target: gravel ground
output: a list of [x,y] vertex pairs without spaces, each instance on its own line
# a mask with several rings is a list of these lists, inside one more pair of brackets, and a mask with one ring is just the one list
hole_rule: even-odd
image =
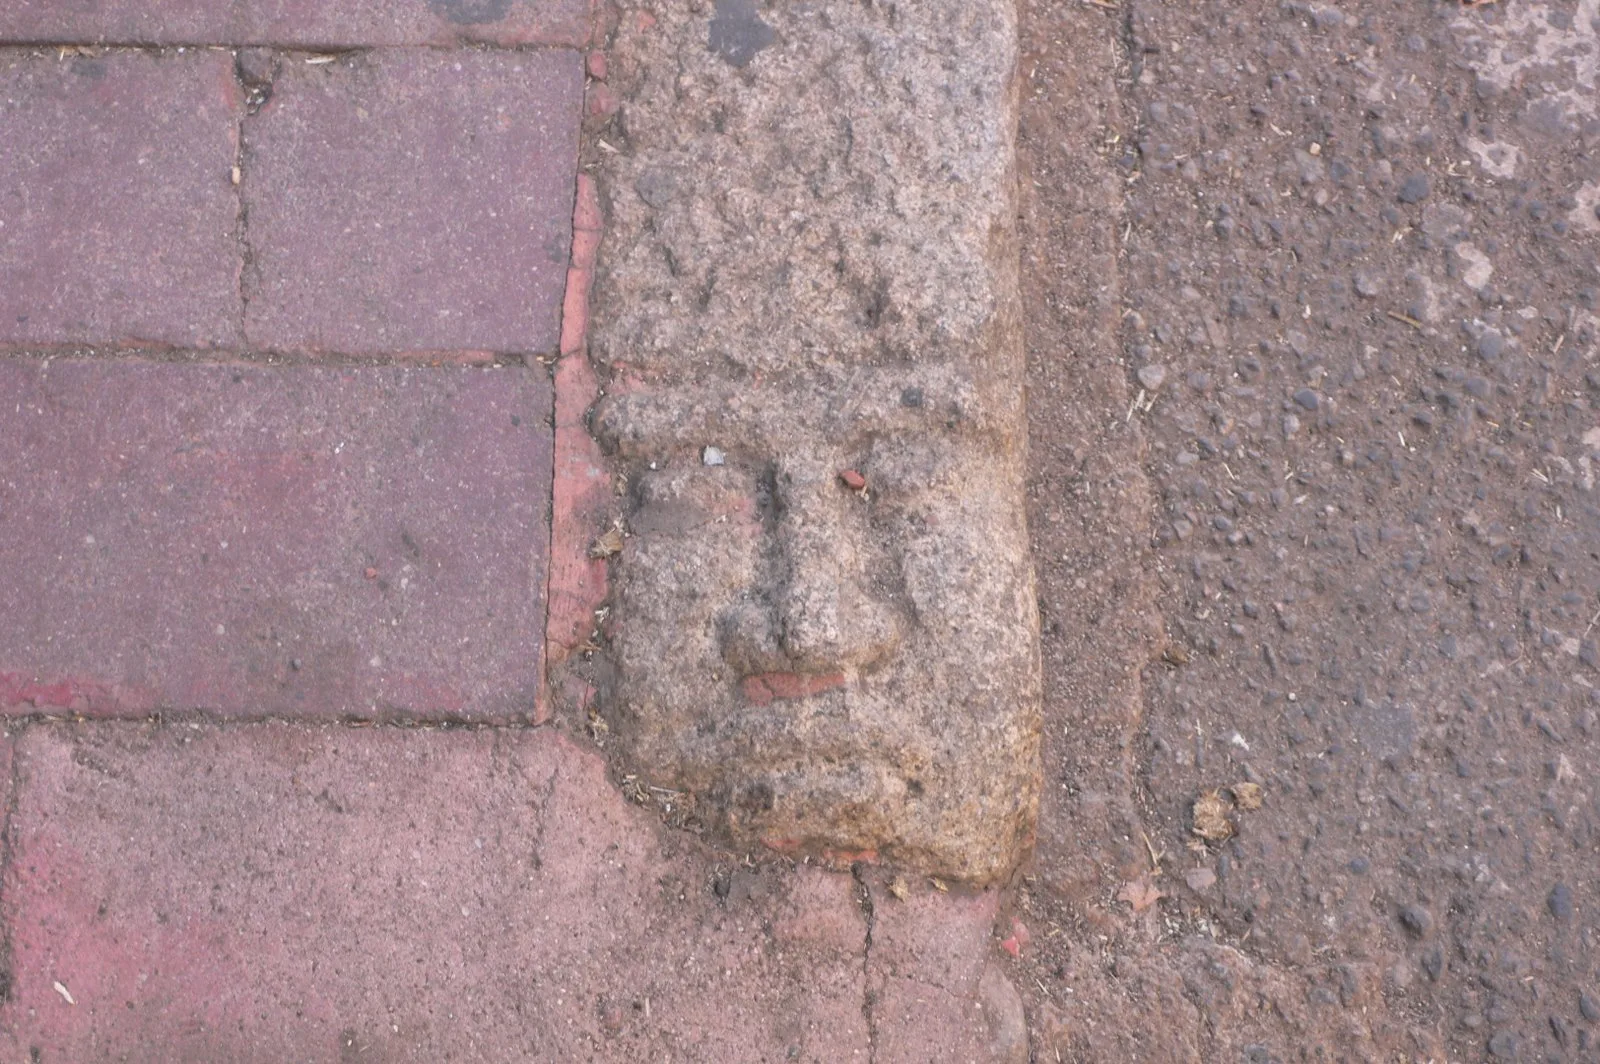
[[1343,3],[1024,2],[1024,279],[1029,321],[1032,521],[1045,627],[1046,779],[1038,853],[1013,901],[1027,936],[1013,977],[1028,999],[1036,1060],[1585,1060],[1600,1054],[1596,769],[1600,754],[1600,518],[1593,486],[1600,457],[1600,90],[1600,4],[1593,0]]

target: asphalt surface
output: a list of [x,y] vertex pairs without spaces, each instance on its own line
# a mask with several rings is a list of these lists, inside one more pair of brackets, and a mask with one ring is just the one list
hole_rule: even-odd
[[1038,1060],[1580,1060],[1597,1053],[1600,995],[1595,956],[1600,529],[1595,497],[1600,161],[1600,8],[1594,3],[1089,3],[1024,4],[1024,279],[1029,321],[1032,524],[1045,630],[1046,774],[1039,850],[1013,901],[1034,936],[1021,974]]

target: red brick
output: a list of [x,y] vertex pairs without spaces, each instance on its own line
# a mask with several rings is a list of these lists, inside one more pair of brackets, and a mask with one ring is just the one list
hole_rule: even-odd
[[586,354],[589,297],[603,224],[596,184],[590,174],[578,173],[574,200],[571,260],[562,312],[561,357],[554,374],[556,411],[552,538],[547,627],[547,664],[554,668],[587,641],[595,626],[595,613],[608,594],[608,563],[590,556],[587,548],[606,527],[611,494],[607,463],[589,431],[585,414],[599,397],[599,383]]
[[580,173],[576,180],[576,191],[574,211],[574,229],[578,231],[600,231],[603,227],[603,217],[600,206],[597,185],[591,175]]
[[258,1062],[612,1061],[866,1061],[869,1036],[862,1010],[866,927],[849,877],[810,870],[723,873],[723,898],[712,890],[714,862],[618,795],[600,758],[549,729],[481,731],[257,725],[222,728],[103,723],[31,726],[16,741],[18,792],[10,822],[3,914],[10,938],[11,994],[0,1010],[0,1053],[8,1060],[77,1061]]
[[416,45],[446,45],[477,42],[506,46],[536,44],[581,47],[590,40],[591,0],[232,0],[99,0],[93,3],[68,3],[61,0],[7,0],[0,8],[0,40],[21,42],[93,41],[128,44],[273,44],[314,48]]
[[554,470],[548,617],[547,622],[547,661],[554,667],[588,639],[595,626],[594,612],[604,602],[608,590],[606,561],[588,556],[589,545],[605,530],[611,495],[611,482],[603,455],[588,429],[584,414],[598,397],[598,383],[588,359],[582,353],[562,358],[555,369],[555,407]]
[[598,83],[590,87],[588,95],[588,112],[594,116],[607,117],[616,113],[620,106],[620,98],[616,92],[605,84]]
[[[597,230],[575,230],[573,236],[573,244],[571,258],[572,266],[578,269],[588,271],[594,269],[602,234]],[[569,291],[571,286],[569,275]]]
[[365,355],[446,351],[532,353],[556,351],[570,245],[577,139],[583,88],[582,58],[576,51],[462,52],[408,51],[366,53],[323,65],[285,62],[266,106],[245,124],[245,188],[253,266],[247,277],[246,335],[252,346],[276,351]]
[[575,267],[569,268],[562,307],[561,336],[559,346],[560,355],[583,355],[586,349],[589,309],[589,295],[592,283],[592,270]]
[[104,715],[199,709],[231,715],[357,716],[515,720],[531,716],[540,682],[550,466],[550,389],[545,373],[531,370],[274,367],[60,360],[0,363],[0,711]]
[[55,53],[0,52],[0,345],[127,344],[186,347],[230,346],[239,342],[241,246],[237,234],[239,204],[231,176],[236,160],[238,122],[243,106],[230,55],[214,52],[174,54],[120,53],[62,61]]

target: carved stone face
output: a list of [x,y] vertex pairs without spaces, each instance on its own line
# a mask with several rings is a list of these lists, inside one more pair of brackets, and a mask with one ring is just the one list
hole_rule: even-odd
[[[979,398],[953,374],[906,370],[860,378],[840,409],[827,409],[827,397],[842,394],[835,382],[786,381],[729,393],[703,388],[674,393],[645,386],[604,404],[597,420],[601,435],[623,457],[630,484],[628,538],[618,569],[614,635],[616,678],[607,709],[633,767],[653,784],[690,790],[710,817],[738,839],[804,852],[875,852],[913,867],[980,882],[1004,871],[1032,823],[1037,732],[1034,599],[1015,494],[1014,458],[986,427]],[[863,477],[865,488],[852,488],[843,471]]]
[[[929,874],[987,883],[1014,868],[1034,823],[1039,715],[1037,627],[1023,515],[1023,367],[1013,164],[1017,58],[1014,0],[927,0],[921,3],[745,4],[660,0],[617,24],[608,84],[625,102],[591,157],[607,213],[587,342],[611,389],[591,425],[628,478],[626,543],[615,565],[601,706],[629,770],[651,784],[693,791],[698,812],[732,838],[808,853],[869,851]],[[848,469],[866,479],[859,491],[839,477]],[[707,446],[724,454],[723,464],[706,464]]]

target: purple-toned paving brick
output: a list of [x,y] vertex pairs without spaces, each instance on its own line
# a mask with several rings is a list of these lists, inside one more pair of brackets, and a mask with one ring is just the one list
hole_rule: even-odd
[[551,460],[547,374],[535,370],[267,367],[116,361],[0,361],[0,673],[0,712],[111,715],[199,709],[232,716],[523,719],[533,714],[541,673]]
[[6,0],[0,7],[0,42],[76,41],[121,44],[257,44],[309,48],[340,48],[481,43],[503,46],[536,44],[581,47],[590,38],[591,0],[230,0],[98,0],[89,3],[58,0]]
[[197,348],[229,346],[239,341],[241,247],[238,234],[239,200],[232,180],[243,101],[229,55],[217,51],[156,54],[124,52],[62,60],[56,53],[0,52],[0,344],[131,344]]
[[255,348],[298,353],[546,352],[556,350],[569,246],[583,73],[577,52],[460,53],[409,51],[366,53],[315,66],[291,57],[280,65],[268,103],[245,124],[247,239],[255,256],[246,277],[248,342]]
[[3,905],[12,985],[0,1010],[0,1053],[6,1061],[276,1064],[283,1062],[772,1061],[824,1064],[868,1059],[862,959],[867,929],[849,875],[733,869],[712,892],[712,867],[609,784],[603,759],[550,729],[438,730],[237,724],[230,727],[105,723],[30,726],[15,741],[17,794],[10,814]]

